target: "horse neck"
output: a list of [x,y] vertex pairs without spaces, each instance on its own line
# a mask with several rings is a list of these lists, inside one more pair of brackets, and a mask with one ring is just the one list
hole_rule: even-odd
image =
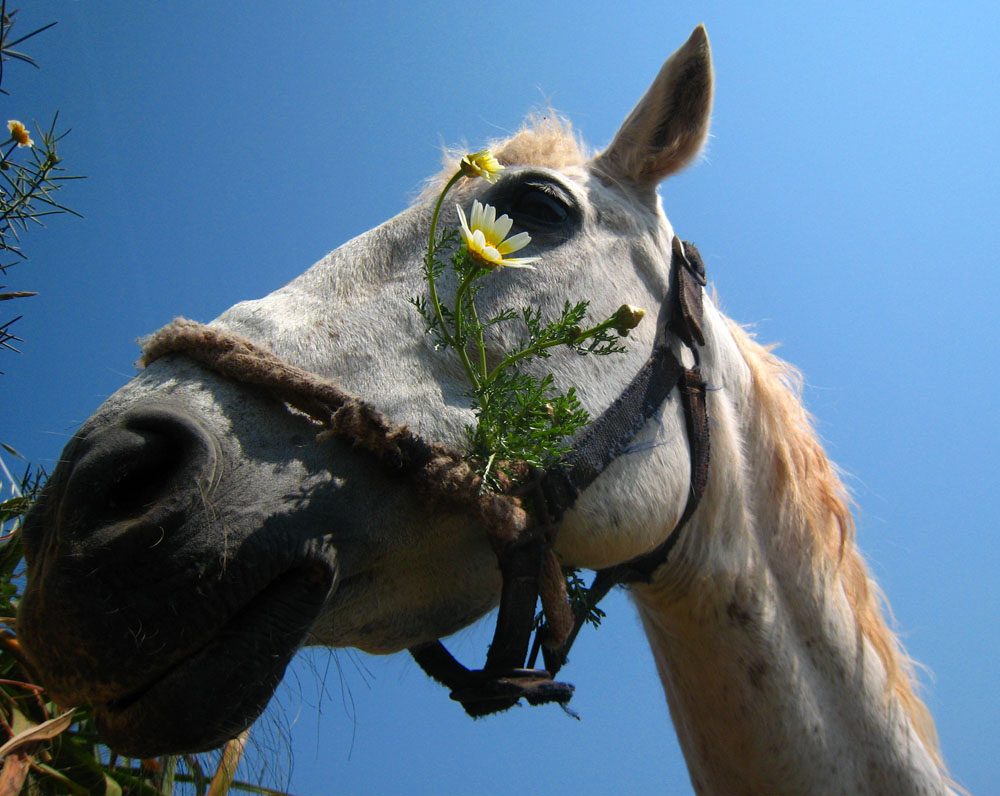
[[721,334],[725,321],[712,312],[715,343],[726,348],[714,361],[731,360],[727,375],[708,373],[717,388],[711,395],[712,464],[707,494],[676,550],[673,562],[661,568],[652,584],[633,589],[696,791],[700,794],[917,794],[949,793],[938,755],[933,723],[912,689],[912,667],[879,613],[879,594],[853,544],[853,530],[843,487],[815,439],[797,393],[786,383],[791,370],[735,327]]

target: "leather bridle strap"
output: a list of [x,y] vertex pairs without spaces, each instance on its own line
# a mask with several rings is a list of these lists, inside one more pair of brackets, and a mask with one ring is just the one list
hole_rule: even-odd
[[[536,493],[534,523],[516,539],[497,548],[503,583],[497,626],[484,669],[472,671],[461,665],[438,640],[414,647],[409,651],[426,673],[446,686],[470,715],[479,716],[507,709],[523,697],[531,704],[569,701],[574,687],[551,679],[565,662],[573,642],[594,606],[616,585],[650,580],[653,572],[665,563],[684,526],[694,512],[706,486],[709,458],[709,434],[704,382],[701,378],[697,346],[704,345],[702,289],[705,283],[705,268],[696,248],[673,237],[673,305],[662,312],[650,357],[618,398],[585,431],[566,455],[527,485]],[[677,387],[681,398],[691,459],[691,484],[686,506],[678,523],[662,545],[630,561],[598,572],[585,600],[578,605],[569,633],[551,639],[546,625],[539,628],[528,665],[532,668],[539,646],[543,646],[546,669],[522,668],[535,619],[535,608],[546,558],[555,560],[550,551],[563,515],[605,468],[626,451],[636,435]],[[695,366],[686,370],[669,346],[669,330],[694,354]]]

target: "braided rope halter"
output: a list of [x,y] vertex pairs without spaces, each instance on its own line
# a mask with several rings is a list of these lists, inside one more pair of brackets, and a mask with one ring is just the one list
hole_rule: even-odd
[[[404,425],[393,423],[365,401],[328,380],[284,362],[268,350],[236,334],[180,318],[143,340],[142,368],[166,354],[181,353],[231,380],[263,387],[277,399],[309,416],[324,428],[317,438],[341,437],[368,452],[389,469],[408,477],[424,500],[433,505],[446,503],[467,511],[485,527],[496,553],[503,580],[496,630],[483,669],[470,670],[457,661],[437,639],[409,649],[426,674],[446,686],[472,717],[508,710],[523,697],[531,704],[569,703],[574,687],[553,679],[567,659],[572,644],[593,608],[615,585],[647,582],[667,558],[703,495],[707,481],[710,449],[705,383],[701,377],[699,347],[704,345],[702,287],[706,284],[704,264],[696,248],[674,236],[672,243],[671,291],[660,312],[651,355],[619,397],[582,433],[569,452],[541,472],[519,463],[507,463],[504,468],[516,476],[516,484],[504,475],[499,493],[482,489],[482,480],[456,448],[425,440]],[[691,481],[686,505],[676,526],[659,546],[631,560],[598,571],[585,599],[570,609],[561,567],[553,550],[561,520],[580,495],[625,448],[677,387],[682,402],[691,461]],[[668,335],[672,334],[693,353],[695,366],[686,370],[670,347]],[[544,622],[536,623],[536,605],[540,597]],[[534,668],[541,648],[546,669]]]

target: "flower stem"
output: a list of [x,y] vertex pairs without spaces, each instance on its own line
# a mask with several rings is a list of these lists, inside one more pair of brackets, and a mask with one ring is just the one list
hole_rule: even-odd
[[491,452],[482,473],[482,481],[484,484],[486,483],[493,466],[496,457],[496,453]]
[[447,183],[439,196],[434,209],[431,220],[427,256],[425,265],[430,297],[435,316],[443,338],[451,346],[457,348],[454,338],[448,329],[445,323],[438,296],[433,271],[433,260],[435,248],[436,231],[438,219],[444,198],[448,191],[463,175],[460,169]]
[[483,328],[480,322],[477,309],[474,302],[470,302],[470,307],[477,332],[475,340],[479,355],[479,369],[481,381],[486,379],[488,374],[485,345],[483,334]]
[[[489,385],[503,370],[521,359],[534,355],[543,350],[567,343],[565,337],[540,341],[520,351],[509,355],[494,368],[483,380],[483,386]],[[616,324],[613,316],[605,321],[581,332],[572,342],[579,343],[604,331]]]
[[456,346],[473,388],[477,390],[486,376],[485,353],[482,330],[474,300],[468,300],[468,305],[473,322],[475,341],[479,354],[479,367],[478,372],[473,366],[466,350],[467,343],[463,330],[466,324],[463,317],[465,301],[470,285],[486,269],[474,268],[461,283],[456,293],[454,319],[456,340],[461,344]]

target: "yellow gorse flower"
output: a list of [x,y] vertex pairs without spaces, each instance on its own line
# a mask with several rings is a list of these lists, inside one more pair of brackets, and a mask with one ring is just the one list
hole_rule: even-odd
[[532,240],[526,231],[505,239],[514,222],[506,214],[496,218],[496,209],[489,205],[485,205],[475,200],[468,221],[461,206],[457,206],[461,227],[461,234],[470,254],[485,267],[491,270],[501,267],[533,268],[530,263],[537,261],[539,257],[512,258],[505,256],[525,247]]
[[476,153],[465,155],[460,164],[460,168],[463,175],[470,178],[481,177],[492,183],[496,182],[498,173],[504,168],[496,159],[490,149],[486,149]]
[[16,120],[9,120],[7,124],[12,140],[16,141],[19,147],[33,146],[33,142],[24,124]]

